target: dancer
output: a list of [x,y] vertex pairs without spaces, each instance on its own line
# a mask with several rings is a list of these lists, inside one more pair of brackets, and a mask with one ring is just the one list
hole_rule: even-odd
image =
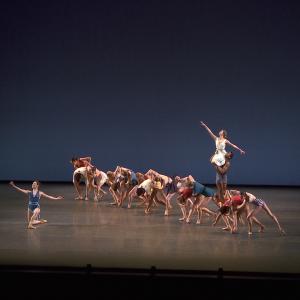
[[[249,203],[254,206],[254,209],[248,214],[247,219],[248,220],[252,218],[261,211],[263,210],[275,223],[277,225],[278,229],[281,234],[285,234],[285,232],[281,226],[277,218],[272,212],[268,206],[265,202],[265,201],[260,198],[258,198],[254,195],[248,192],[244,192],[246,193],[241,193],[242,197]],[[252,227],[250,227],[250,233],[248,234],[252,234]]]
[[78,196],[74,198],[77,200],[83,200],[83,198],[80,186],[80,182],[83,178],[84,179],[85,185],[85,200],[88,200],[88,194],[89,184],[87,167],[79,167],[78,169],[77,167],[73,173],[73,183]]
[[[259,232],[264,232],[264,226],[257,218],[253,216],[247,219],[250,210],[249,205],[245,199],[240,191],[234,190],[226,190],[226,200],[219,210],[219,214],[217,216],[213,224],[215,227],[221,215],[227,225],[223,230],[230,230],[232,234],[238,232],[238,221],[242,215],[246,215],[248,226],[248,234],[251,235],[252,233],[252,221],[256,223],[260,227]],[[230,212],[233,217],[232,220],[229,216]]]
[[191,200],[193,192],[193,189],[190,187],[183,187],[178,190],[179,196],[177,199],[177,202],[180,208],[182,213],[182,217],[178,219],[180,220],[178,221],[185,221],[187,217],[187,209],[189,205],[192,206],[193,204],[192,200]]
[[90,170],[92,176],[94,180],[93,181],[92,179],[90,184],[94,187],[94,201],[98,201],[101,200],[104,195],[107,194],[102,188],[103,185],[108,182],[108,177],[106,173],[97,169],[96,167],[91,167],[93,168],[87,167],[89,173]]
[[171,201],[172,198],[176,195],[178,195],[178,191],[181,186],[182,185],[180,181],[180,177],[178,176],[172,176],[171,179],[172,181],[167,183],[166,188],[166,197],[168,201],[169,207],[172,208]]
[[134,186],[138,185],[138,181],[136,173],[130,169],[123,167],[118,166],[115,172],[116,174],[120,174],[125,177],[123,178],[126,179],[122,181],[120,187],[121,193],[119,199],[120,206],[122,205],[124,201],[127,197],[129,193]]
[[138,186],[140,185],[135,185],[130,191],[128,194],[128,206],[126,206],[130,209],[131,208],[131,204],[133,200],[134,199],[138,199],[142,201],[141,205],[143,205],[147,203],[147,197],[145,196],[145,192],[146,192],[144,188],[140,187]]
[[59,200],[64,198],[62,196],[54,197],[47,194],[41,191],[39,191],[39,181],[35,180],[32,184],[32,191],[28,190],[22,189],[16,186],[12,180],[10,183],[10,185],[17,190],[29,196],[28,210],[27,217],[28,225],[27,229],[35,229],[34,225],[39,223],[38,216],[39,218],[40,212],[40,201],[41,197],[43,197],[54,200]]
[[109,203],[112,205],[117,205],[118,203],[118,188],[119,182],[117,182],[115,174],[115,172],[111,171],[107,171],[107,173],[106,173],[108,177],[109,192],[110,192],[114,200],[114,202]]
[[227,138],[227,131],[223,129],[219,132],[219,137],[216,136],[208,127],[205,123],[201,121],[201,125],[207,130],[209,134],[215,142],[216,146],[216,150],[214,155],[211,158],[211,163],[213,163],[217,165],[217,166],[221,166],[225,164],[225,156],[226,152],[225,148],[227,144],[236,149],[240,151],[241,154],[245,154],[245,151],[241,149],[237,146],[229,141]]
[[165,188],[165,183],[162,177],[160,176],[155,176],[151,194],[146,211],[145,212],[146,214],[150,213],[150,209],[152,205],[153,201],[164,205],[165,206],[165,210],[164,215],[167,216],[169,215],[169,211],[170,205],[168,200],[166,196],[163,191],[164,186]]
[[[200,209],[202,214],[202,211],[204,211],[208,214],[213,216],[216,214],[210,210],[206,207],[211,200],[215,200],[216,194],[214,190],[210,188],[206,187],[200,183],[196,181],[195,180],[190,174],[187,179],[193,190],[193,195],[195,199],[187,217],[186,220],[187,223],[190,223],[190,219],[194,211]],[[201,224],[201,218],[199,221],[199,214],[198,217],[197,224]]]
[[125,192],[126,194],[126,184],[125,184],[127,180],[127,173],[121,171],[120,167],[118,166],[115,171],[112,174],[108,175],[112,178],[114,178],[113,182],[111,185],[109,190],[113,197],[115,202],[110,204],[115,205],[116,205],[120,207],[122,203],[122,198],[124,194]]
[[[156,189],[155,192],[155,199],[157,200],[157,196],[159,196],[163,198],[163,202],[166,203],[166,207],[165,214],[166,216],[169,215],[169,209],[172,208],[170,204],[170,201],[166,196],[163,190],[165,189],[163,188],[168,188],[169,185],[172,184],[172,178],[166,175],[163,175],[154,170],[151,169],[144,175],[148,176],[154,180],[160,178],[160,179],[162,186],[160,189]],[[154,198],[152,197],[151,197],[151,202]]]
[[148,214],[150,209],[151,204],[149,205],[150,200],[152,196],[152,193],[154,185],[154,180],[153,180],[150,178],[149,178],[145,180],[138,186],[137,191],[137,195],[141,197],[141,196],[145,199],[144,203],[148,203],[147,207],[145,210],[145,214]]
[[224,155],[225,159],[225,163],[221,166],[216,165],[218,164],[213,163],[216,169],[216,183],[218,194],[218,200],[222,203],[224,203],[224,199],[225,193],[227,189],[227,173],[229,169],[230,165],[230,160],[231,160],[233,156],[233,152],[229,152]]

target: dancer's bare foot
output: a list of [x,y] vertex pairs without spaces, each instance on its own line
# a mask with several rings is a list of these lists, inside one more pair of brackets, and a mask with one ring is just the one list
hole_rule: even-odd
[[167,216],[169,215],[169,211],[167,210],[165,210],[164,215]]
[[265,226],[260,226],[260,228],[258,232],[260,233],[264,233]]
[[79,196],[75,197],[75,200],[83,200],[83,197]]
[[248,235],[252,235],[252,231],[251,233],[249,230]]
[[185,217],[181,217],[183,218],[179,218],[179,221],[185,221]]
[[30,229],[36,229],[36,227],[35,227],[31,224],[29,224],[27,228]]
[[88,201],[89,200],[88,197],[85,197],[85,201]]
[[186,219],[186,223],[190,223],[190,219]]
[[286,235],[285,231],[284,231],[282,227],[280,230],[281,235]]
[[228,227],[223,227],[222,230],[226,231],[230,231],[230,227],[226,226]]
[[197,220],[196,224],[201,224],[201,221],[199,220]]

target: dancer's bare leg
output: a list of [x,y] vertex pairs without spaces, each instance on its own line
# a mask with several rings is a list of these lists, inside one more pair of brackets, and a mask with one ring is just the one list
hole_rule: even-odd
[[153,190],[149,198],[148,204],[145,210],[145,213],[148,214],[150,213],[150,209],[152,205],[153,201],[156,196],[157,192],[157,189],[153,189]]
[[180,220],[178,221],[184,221],[186,218],[186,208],[185,204],[179,204],[182,214],[182,217],[178,219]]
[[196,224],[201,224],[202,217],[203,211],[202,213],[202,208],[199,206],[198,205],[196,209],[197,211],[197,219]]
[[186,222],[189,223],[190,223],[190,219],[196,208],[199,204],[201,200],[201,196],[197,196],[192,206],[192,207],[189,211],[189,213],[186,219]]
[[83,197],[81,193],[80,184],[79,182],[75,181],[74,184],[75,189],[78,195],[75,199],[83,200]]
[[38,208],[36,208],[33,213],[31,217],[28,225],[28,229],[35,229],[37,228],[33,226],[33,222],[35,221],[40,213],[40,209]]
[[285,234],[285,232],[279,223],[279,222],[276,216],[274,215],[266,204],[265,203],[262,207],[267,214],[271,217],[278,227],[279,231],[281,232],[279,233]]

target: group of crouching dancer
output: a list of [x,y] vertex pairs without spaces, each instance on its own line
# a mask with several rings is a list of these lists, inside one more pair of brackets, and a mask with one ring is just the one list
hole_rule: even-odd
[[[172,207],[171,203],[173,199],[176,199],[182,214],[180,221],[190,223],[194,213],[197,213],[197,224],[201,224],[203,214],[212,218],[214,227],[221,219],[225,225],[222,229],[229,232],[234,233],[238,232],[238,225],[245,223],[243,216],[248,224],[248,234],[252,234],[252,223],[258,224],[259,232],[263,232],[265,227],[255,216],[262,210],[274,220],[280,232],[284,235],[284,231],[280,225],[277,218],[263,200],[258,198],[251,193],[234,190],[223,189],[221,195],[219,187],[217,192],[214,190],[198,182],[190,175],[186,177],[182,178],[178,176],[170,177],[159,173],[151,169],[146,174],[136,173],[130,169],[119,166],[113,171],[104,172],[99,170],[91,164],[91,157],[85,157],[83,158],[74,158],[70,161],[74,165],[73,181],[78,197],[75,198],[83,200],[80,182],[83,178],[85,182],[85,200],[88,200],[89,194],[93,191],[94,197],[94,201],[99,201],[106,193],[102,188],[104,184],[109,185],[109,191],[113,199],[112,205],[122,207],[128,198],[127,207],[131,208],[132,202],[137,201],[145,207],[145,214],[149,214],[154,206],[161,204],[164,208],[164,215],[168,216]],[[217,208],[215,212],[207,207],[211,201]]]

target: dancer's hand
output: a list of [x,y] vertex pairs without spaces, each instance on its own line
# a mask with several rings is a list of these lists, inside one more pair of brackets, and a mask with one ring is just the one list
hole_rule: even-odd
[[57,200],[59,200],[63,199],[63,196],[60,196],[56,197]]
[[240,151],[241,155],[245,155],[245,151],[242,150]]
[[200,122],[203,127],[206,127],[206,124],[202,121]]
[[9,184],[14,187],[15,185],[13,181],[9,181],[11,182]]

